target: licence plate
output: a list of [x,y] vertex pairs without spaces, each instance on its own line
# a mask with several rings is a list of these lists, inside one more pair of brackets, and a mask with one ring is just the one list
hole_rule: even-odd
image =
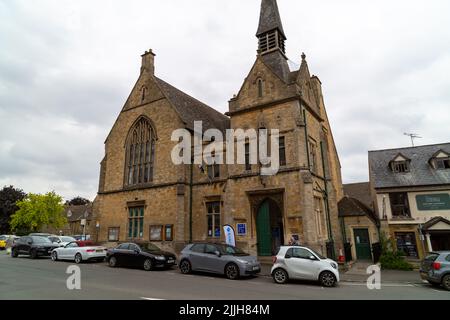
[[258,266],[254,266],[253,269],[253,271],[259,270],[261,268]]
[[176,262],[172,259],[169,259],[168,262],[169,263],[173,263]]
[[103,250],[96,250],[97,253],[99,253],[103,252]]

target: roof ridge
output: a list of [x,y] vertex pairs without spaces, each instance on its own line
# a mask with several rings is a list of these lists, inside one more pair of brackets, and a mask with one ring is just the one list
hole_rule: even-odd
[[374,150],[369,150],[368,152],[370,153],[386,151],[402,150],[409,149],[418,149],[423,147],[427,147],[436,146],[446,145],[450,146],[450,142],[443,142],[445,143],[440,143],[423,145],[411,147],[390,148],[386,149]]

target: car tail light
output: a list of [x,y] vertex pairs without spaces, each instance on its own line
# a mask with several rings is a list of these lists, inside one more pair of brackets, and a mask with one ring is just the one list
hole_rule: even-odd
[[275,256],[272,257],[273,264],[275,264],[277,261],[277,257]]
[[94,249],[90,249],[86,251],[89,253],[92,253],[96,251]]
[[434,262],[432,266],[434,270],[440,270],[441,268],[441,263],[437,262]]

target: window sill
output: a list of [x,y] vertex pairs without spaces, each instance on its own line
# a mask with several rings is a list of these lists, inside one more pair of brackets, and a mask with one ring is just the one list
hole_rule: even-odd
[[405,217],[401,216],[399,217],[393,217],[389,220],[394,221],[415,221],[415,219],[411,217],[403,216]]

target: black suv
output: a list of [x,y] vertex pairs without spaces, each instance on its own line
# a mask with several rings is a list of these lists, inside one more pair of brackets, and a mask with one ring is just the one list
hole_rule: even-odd
[[58,245],[53,244],[49,239],[45,237],[35,236],[25,236],[16,241],[12,248],[11,253],[11,257],[15,258],[22,254],[27,255],[34,259],[40,256],[50,256],[53,249],[58,248]]

